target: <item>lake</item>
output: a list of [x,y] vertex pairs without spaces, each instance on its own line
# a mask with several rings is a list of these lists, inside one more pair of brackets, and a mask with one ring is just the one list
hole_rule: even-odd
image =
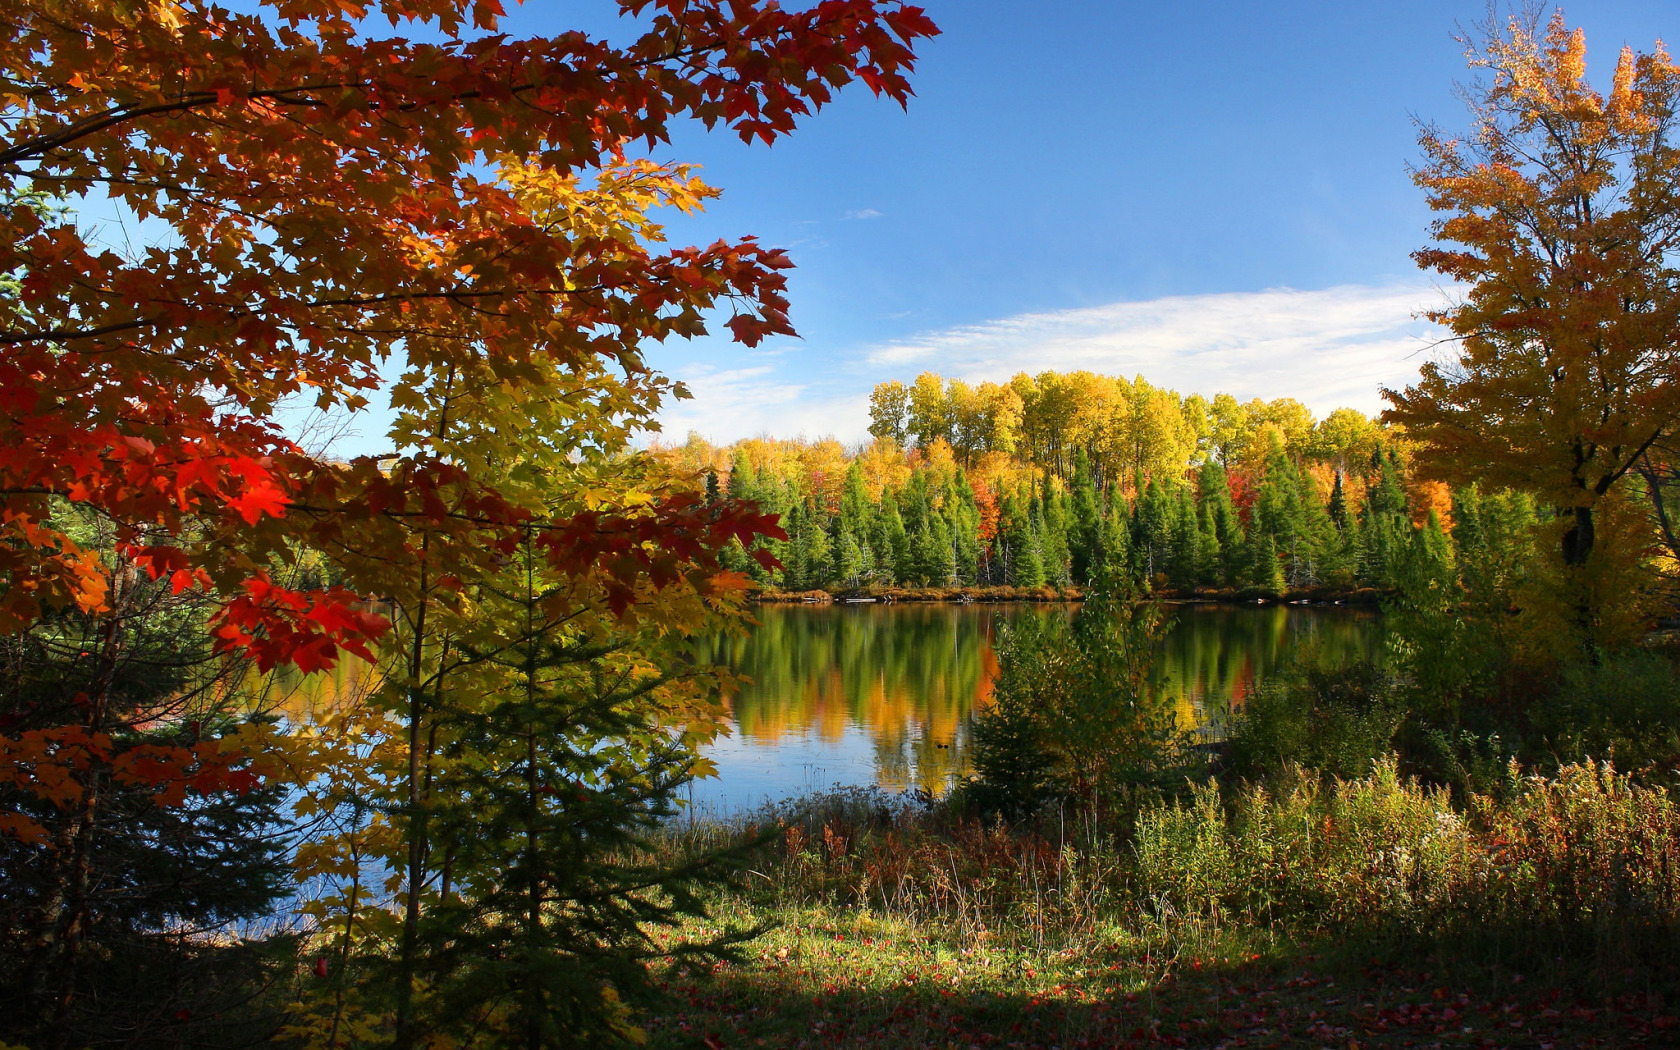
[[[970,716],[987,695],[996,666],[993,641],[997,622],[1026,616],[1071,616],[1077,606],[1055,604],[905,604],[763,605],[754,612],[759,623],[747,637],[718,640],[704,655],[752,679],[729,699],[733,732],[707,749],[720,775],[692,785],[692,802],[702,811],[730,812],[836,785],[875,785],[894,792],[918,787],[938,794],[966,769]],[[1384,644],[1381,618],[1372,610],[1326,606],[1194,604],[1168,605],[1169,622],[1152,668],[1154,687],[1174,704],[1180,725],[1216,733],[1231,709],[1288,660],[1301,658],[1336,665],[1380,658]]]

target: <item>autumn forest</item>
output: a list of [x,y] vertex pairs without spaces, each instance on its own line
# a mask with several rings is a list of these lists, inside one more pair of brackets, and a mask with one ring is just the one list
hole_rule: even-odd
[[1277,597],[1292,591],[1354,592],[1393,588],[1405,562],[1447,553],[1455,512],[1468,523],[1458,534],[1467,556],[1518,542],[1534,525],[1533,507],[1518,493],[1458,489],[1419,477],[1404,438],[1352,409],[1340,409],[1319,422],[1306,407],[1291,399],[1241,404],[1227,394],[1209,400],[1090,373],[1019,375],[1007,385],[966,383],[923,372],[911,388],[889,381],[874,390],[871,443],[850,455],[836,442],[753,440],[716,450],[694,435],[685,445],[655,449],[681,471],[706,477],[716,496],[750,500],[781,515],[789,540],[760,540],[782,568],[767,570],[736,545],[725,561],[770,587],[793,591],[879,587],[1053,589],[1088,586],[1103,564],[1113,563],[1139,591],[1210,592]]
[[[672,347],[797,355],[795,265],[829,241],[689,234],[704,217],[739,217],[682,149],[745,143],[748,172],[774,168],[814,123],[916,118],[974,49],[973,12],[903,0],[612,0],[601,11],[505,9],[500,0],[15,0],[0,9],[0,1050],[275,1046],[288,1049],[1671,1046],[1680,1037],[1680,69],[1662,45],[1596,52],[1564,14],[1535,4],[1461,31],[1466,109],[1406,127],[1409,261],[1433,282],[1427,352],[1362,411],[1256,389],[1242,368],[1161,386],[1118,354],[1111,366],[968,369],[864,379],[874,385],[851,438],[665,430],[705,394],[661,367]],[[799,791],[697,805],[725,765],[812,756]],[[986,83],[1030,98],[1030,63],[986,61]],[[866,157],[872,176],[922,180],[915,166]],[[871,773],[819,781],[843,757]]]

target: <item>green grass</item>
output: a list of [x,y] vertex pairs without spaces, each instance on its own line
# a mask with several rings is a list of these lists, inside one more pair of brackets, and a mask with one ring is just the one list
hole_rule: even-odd
[[[669,1000],[647,1023],[653,1048],[786,1047],[1542,1047],[1679,1045],[1680,816],[1668,791],[1598,767],[1566,767],[1550,777],[1512,775],[1499,796],[1460,799],[1399,777],[1388,762],[1364,779],[1323,784],[1309,776],[1137,803],[1126,814],[1087,819],[1059,813],[1026,828],[985,825],[943,805],[919,808],[865,792],[842,792],[757,818],[779,826],[753,853],[749,870],[718,898],[709,926],[675,934],[701,939],[721,928],[770,927],[735,961],[702,973],[662,973]],[[721,845],[745,829],[700,825],[674,833],[670,849],[695,850]]]
[[648,1020],[649,1045],[657,1050],[698,1047],[944,1048],[949,1047],[1546,1047],[1674,1045],[1677,977],[1671,961],[1620,966],[1608,975],[1580,959],[1534,957],[1532,940],[1501,961],[1488,946],[1292,943],[1257,930],[1228,931],[1208,939],[1146,944],[1116,929],[1079,951],[964,943],[907,922],[856,910],[809,907],[763,910],[735,898],[722,903],[715,918],[725,924],[780,923],[751,946],[743,962],[718,966],[706,974],[667,974],[668,1005]]

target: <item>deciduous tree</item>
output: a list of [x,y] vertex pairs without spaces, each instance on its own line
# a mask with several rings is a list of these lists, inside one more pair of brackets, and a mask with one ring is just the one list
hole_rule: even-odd
[[[788,331],[783,255],[751,241],[669,249],[647,212],[657,204],[692,209],[714,193],[683,168],[633,159],[687,118],[769,144],[852,80],[903,103],[914,41],[935,31],[920,10],[892,0],[826,0],[806,10],[723,0],[622,0],[641,35],[619,47],[577,32],[519,40],[500,32],[498,0],[389,0],[377,16],[411,24],[423,41],[382,34],[366,6],[314,0],[278,0],[244,13],[197,1],[21,0],[0,14],[0,272],[17,277],[17,293],[0,301],[0,631],[17,632],[59,609],[110,617],[110,562],[77,542],[54,509],[59,499],[113,527],[112,551],[138,573],[219,602],[211,630],[220,650],[312,671],[369,648],[389,627],[364,601],[383,596],[396,621],[395,680],[382,711],[402,723],[410,947],[427,860],[422,785],[451,618],[528,536],[551,570],[623,618],[675,588],[705,593],[723,547],[780,532],[757,508],[660,485],[612,485],[610,456],[680,388],[647,370],[646,343],[701,334],[715,309],[743,344]],[[282,433],[275,412],[290,397],[324,410],[355,410],[386,390],[397,415],[386,454],[337,462],[309,453]],[[78,719],[30,736],[0,725],[8,775],[23,789],[108,776],[118,756],[43,744],[54,733],[94,732]],[[123,254],[73,215],[33,206],[41,193],[66,201],[105,198],[141,225],[142,245]],[[343,566],[351,588],[283,584],[273,569],[312,547]],[[197,750],[146,771],[164,797],[219,783]],[[98,815],[82,814],[69,839],[86,838]],[[399,1041],[415,1039],[399,1004]],[[95,675],[91,710],[109,699]]]
[[1586,40],[1557,14],[1542,31],[1537,18],[1515,19],[1471,50],[1471,65],[1486,76],[1469,90],[1473,127],[1463,138],[1427,127],[1420,138],[1427,159],[1415,175],[1441,219],[1432,227],[1438,243],[1415,254],[1418,262],[1463,285],[1463,298],[1431,315],[1452,332],[1458,347],[1447,361],[1426,364],[1418,385],[1384,393],[1393,404],[1384,418],[1403,425],[1418,442],[1422,467],[1448,480],[1517,488],[1556,508],[1563,519],[1557,551],[1566,567],[1588,567],[1598,543],[1594,511],[1680,416],[1680,272],[1675,266],[1680,239],[1680,71],[1661,47],[1646,55],[1623,50],[1607,96],[1585,80]]

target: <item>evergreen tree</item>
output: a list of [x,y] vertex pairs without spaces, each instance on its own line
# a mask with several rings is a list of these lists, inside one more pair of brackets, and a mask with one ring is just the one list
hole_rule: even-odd
[[1071,508],[1068,541],[1072,581],[1083,586],[1090,582],[1093,563],[1099,555],[1101,526],[1100,497],[1091,474],[1089,458],[1082,447],[1076,454],[1071,499]]
[[949,587],[954,581],[956,569],[953,533],[940,512],[934,512],[931,516],[926,531],[928,542],[923,562],[923,568],[930,586]]
[[855,458],[849,467],[843,484],[839,506],[839,525],[841,530],[855,537],[866,537],[873,508],[869,501],[861,464]]
[[783,515],[782,524],[790,538],[781,556],[784,566],[781,576],[781,584],[788,590],[802,590],[808,587],[810,547],[810,535],[809,520],[801,506],[796,504]]
[[852,587],[859,586],[865,574],[865,558],[864,549],[852,533],[840,529],[838,540],[835,544],[836,556],[836,576],[842,585]]
[[1167,573],[1170,567],[1172,530],[1175,513],[1174,502],[1162,484],[1157,479],[1151,479],[1143,490],[1135,508],[1132,526],[1132,552],[1138,575],[1148,586],[1153,587],[1158,574]]
[[[180,592],[126,562],[132,574],[106,594],[110,608],[92,616],[73,609],[48,614],[26,630],[0,638],[0,723],[16,734],[54,737],[54,726],[75,725],[92,739],[69,733],[61,747],[86,756],[76,776],[57,782],[58,800],[0,776],[0,810],[10,826],[0,839],[0,1043],[46,1047],[230,1045],[263,1041],[247,1010],[251,988],[274,978],[256,945],[225,934],[238,922],[268,918],[287,890],[290,801],[276,788],[255,788],[259,778],[236,767],[220,779],[206,762],[204,787],[188,787],[193,765],[174,775],[163,767],[172,751],[217,750],[217,739],[238,731],[251,697],[241,686],[249,665],[215,653],[205,622],[213,609],[209,596],[194,587]],[[61,505],[54,523],[113,563],[124,564],[98,519]],[[182,1013],[158,1032],[160,1003]],[[11,750],[6,765],[14,773],[21,753]]]
[[1196,564],[1196,584],[1205,587],[1218,587],[1224,582],[1224,556],[1220,546],[1218,532],[1209,508],[1204,505],[1198,515],[1198,524]]
[[890,583],[905,583],[911,567],[910,539],[896,502],[890,494],[883,493],[881,538],[882,546],[878,547],[879,555],[879,571]]
[[1131,588],[1139,582],[1133,568],[1130,545],[1131,518],[1125,497],[1116,486],[1112,489],[1107,510],[1101,521],[1099,537],[1099,553],[1094,562],[1094,572],[1109,580],[1125,579]]
[[1070,555],[1068,533],[1068,518],[1063,495],[1056,491],[1048,473],[1044,474],[1042,496],[1040,503],[1042,524],[1040,542],[1046,583],[1063,587],[1070,581]]
[[950,528],[954,578],[957,585],[970,586],[980,583],[981,544],[979,538],[980,517],[973,490],[964,473],[959,472],[947,489],[944,502],[945,516]]
[[789,529],[795,550],[790,550],[790,572],[793,563],[797,563],[797,579],[788,584],[791,589],[808,590],[821,588],[830,582],[833,572],[832,552],[825,523],[820,520],[821,513],[813,501],[797,502],[789,514],[797,525]]
[[1327,510],[1330,517],[1338,530],[1345,530],[1348,523],[1348,516],[1343,481],[1343,474],[1341,470],[1336,470],[1334,478],[1334,483]]
[[1268,532],[1250,536],[1248,546],[1251,556],[1249,571],[1249,585],[1267,595],[1278,596],[1284,592],[1285,582],[1274,538]]
[[1217,572],[1218,582],[1226,586],[1239,586],[1245,578],[1250,557],[1245,548],[1245,531],[1231,494],[1228,474],[1224,466],[1211,458],[1199,469],[1198,489],[1201,506],[1212,526],[1219,557],[1217,568],[1209,565],[1208,570]]
[[1173,510],[1169,577],[1172,587],[1180,589],[1194,588],[1199,581],[1200,571],[1198,558],[1201,550],[1200,521],[1192,494],[1185,488],[1179,487]]
[[735,501],[753,498],[749,492],[752,485],[751,471],[744,455],[738,451],[732,455],[727,490],[730,500]]
[[1003,516],[1004,542],[1007,549],[1008,583],[1018,587],[1038,587],[1044,583],[1044,568],[1038,545],[1037,533],[1030,508],[1023,508],[1020,496],[1013,496],[1006,501]]
[[[544,1047],[617,1044],[635,1035],[619,1000],[649,992],[648,960],[666,952],[651,942],[646,928],[706,914],[699,888],[723,878],[717,855],[666,862],[645,846],[662,822],[678,813],[677,790],[689,780],[697,756],[685,735],[669,733],[659,713],[703,693],[707,676],[695,674],[676,637],[631,632],[603,613],[552,618],[549,587],[567,586],[545,578],[529,539],[518,563],[482,599],[502,607],[481,637],[458,639],[461,663],[450,704],[457,713],[431,793],[433,839],[448,856],[438,894],[422,919],[425,1030],[464,1043]],[[687,950],[695,958],[713,957],[732,937]]]
[[1410,541],[1412,529],[1407,496],[1400,482],[1399,463],[1394,454],[1373,453],[1374,483],[1368,485],[1367,500],[1359,520],[1358,569],[1360,581],[1367,585],[1384,588],[1395,586],[1399,560]]

